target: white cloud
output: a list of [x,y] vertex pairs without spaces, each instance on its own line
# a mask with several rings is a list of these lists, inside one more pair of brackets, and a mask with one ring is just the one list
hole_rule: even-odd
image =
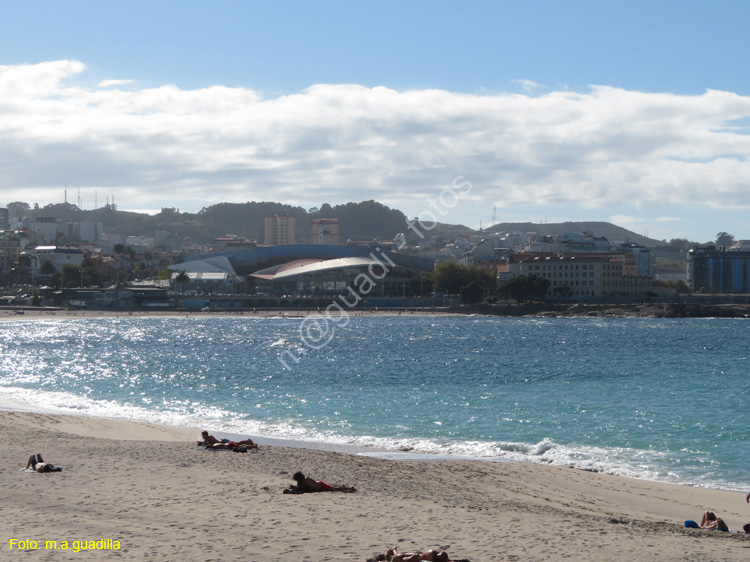
[[520,84],[524,91],[529,92],[527,93],[532,93],[542,87],[542,85],[532,80],[528,79],[517,79],[512,81]]
[[121,80],[113,79],[109,79],[111,80],[106,80],[99,82],[98,86],[102,88],[107,88],[117,86],[130,84],[134,83],[134,80],[126,79],[119,79]]
[[[592,209],[619,208],[664,209],[677,204],[722,208],[749,207],[750,137],[731,128],[732,122],[750,117],[750,97],[712,90],[696,96],[644,93],[596,85],[587,92],[556,91],[534,97],[516,94],[470,95],[438,90],[398,91],[347,84],[313,86],[297,94],[267,100],[251,89],[220,86],[186,91],[173,86],[126,91],[107,87],[131,81],[104,81],[95,89],[67,84],[86,67],[78,61],[56,61],[34,65],[0,66],[0,184],[5,202],[28,199],[31,192],[42,203],[61,200],[62,185],[115,196],[120,208],[158,208],[168,205],[192,211],[222,201],[276,200],[306,206],[374,198],[415,214],[458,174],[469,178],[474,187],[467,200],[497,206],[576,205]],[[637,218],[620,216],[620,223]]]

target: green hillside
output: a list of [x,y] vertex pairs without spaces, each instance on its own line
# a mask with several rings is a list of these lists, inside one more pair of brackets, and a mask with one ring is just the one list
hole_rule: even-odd
[[[271,202],[221,203],[207,207],[196,213],[184,213],[174,208],[164,208],[156,215],[119,211],[110,204],[95,210],[81,210],[71,203],[55,204],[33,209],[24,203],[16,202],[8,205],[12,215],[16,213],[31,217],[52,217],[65,221],[97,220],[103,222],[105,233],[152,236],[158,231],[166,231],[177,237],[188,238],[195,243],[210,243],[214,238],[228,234],[235,234],[253,240],[264,241],[264,217],[275,213],[294,216],[296,220],[297,242],[304,243],[309,241],[312,220],[319,218],[334,218],[339,220],[341,241],[354,240],[392,239],[397,233],[406,233],[410,243],[418,242],[421,238],[407,227],[407,216],[402,212],[371,200],[357,203],[352,202],[333,206],[325,204],[318,208],[305,209],[301,207]],[[631,242],[646,246],[656,246],[662,243],[604,221],[598,222],[530,223],[500,223],[486,229],[485,232],[534,232],[540,235],[555,235],[584,232],[613,241]],[[465,226],[439,223],[428,231],[422,231],[426,239],[437,234],[445,242],[472,233],[471,229]]]

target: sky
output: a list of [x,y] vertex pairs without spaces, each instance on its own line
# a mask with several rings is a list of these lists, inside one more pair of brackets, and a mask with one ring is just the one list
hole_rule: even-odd
[[130,2],[58,1],[0,2],[0,207],[17,200],[42,206],[66,200],[88,210],[114,202],[120,210],[154,213],[165,207],[191,213],[221,202],[272,201],[308,208],[373,199],[419,219],[426,229],[434,220],[477,228],[503,222],[607,221],[658,240],[681,238],[707,243],[721,231],[750,240],[750,33],[750,3],[744,0],[514,1],[258,1],[246,0]]

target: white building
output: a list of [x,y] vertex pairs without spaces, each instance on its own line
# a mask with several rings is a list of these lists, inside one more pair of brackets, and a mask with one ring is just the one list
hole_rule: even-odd
[[126,241],[126,245],[133,248],[136,251],[141,250],[145,251],[149,251],[153,250],[155,246],[155,242],[153,237],[139,236],[127,236]]
[[630,253],[588,254],[525,253],[509,256],[507,266],[501,269],[499,277],[501,283],[519,275],[533,275],[548,279],[550,283],[547,293],[548,297],[556,297],[555,289],[565,287],[569,290],[569,297],[576,300],[598,299],[604,297],[629,297],[644,298],[648,293],[653,291],[651,275],[637,275],[634,256]]
[[101,221],[85,220],[79,223],[79,236],[82,241],[85,241],[95,245],[101,244],[103,240],[103,225]]
[[83,252],[77,248],[67,248],[55,246],[38,246],[33,249],[25,252],[31,260],[31,265],[30,270],[33,275],[39,275],[42,264],[48,260],[55,268],[59,274],[62,270],[63,265],[70,264],[80,268],[84,258]]
[[37,242],[53,242],[56,240],[58,223],[57,219],[50,217],[36,217],[34,221],[30,223],[30,229],[33,233]]
[[[170,286],[173,290],[187,295],[206,294],[231,294],[237,292],[239,278],[229,260],[224,256],[216,256],[205,259],[185,262],[168,266],[171,271],[170,280]],[[183,270],[189,279],[183,283],[176,280]]]
[[111,250],[118,244],[124,244],[124,236],[120,234],[113,234],[103,233],[101,236],[101,245]]

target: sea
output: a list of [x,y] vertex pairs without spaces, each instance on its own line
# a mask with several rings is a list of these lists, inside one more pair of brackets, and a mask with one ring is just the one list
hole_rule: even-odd
[[0,322],[0,408],[148,421],[308,444],[312,447],[341,446],[366,454],[401,459],[469,459],[550,464],[669,483],[746,492],[750,484],[750,376],[750,319],[520,318],[475,316],[365,315],[344,312],[338,315],[309,314],[302,317],[207,316],[75,318],[56,317]]

